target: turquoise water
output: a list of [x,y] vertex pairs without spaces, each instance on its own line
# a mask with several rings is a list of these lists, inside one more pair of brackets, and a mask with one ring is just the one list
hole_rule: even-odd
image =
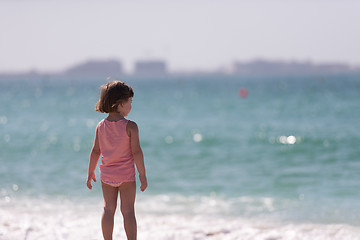
[[[138,214],[149,217],[169,215],[186,219],[196,216],[204,219],[199,226],[211,224],[209,219],[223,219],[226,223],[220,233],[227,237],[233,234],[234,238],[221,237],[217,239],[238,239],[237,228],[226,229],[226,225],[239,219],[248,223],[262,219],[268,223],[295,224],[295,231],[300,231],[302,224],[320,224],[325,227],[334,225],[352,226],[359,232],[360,220],[359,186],[360,180],[360,86],[360,76],[341,75],[326,77],[228,77],[224,76],[200,77],[170,77],[163,79],[150,79],[128,78],[124,80],[134,88],[133,109],[128,118],[138,123],[148,176],[149,187],[145,193],[138,193]],[[89,153],[91,148],[96,124],[107,115],[95,112],[94,107],[98,97],[99,86],[107,80],[84,79],[75,81],[70,79],[10,80],[2,79],[0,83],[0,200],[4,216],[24,208],[25,201],[37,203],[38,213],[27,212],[28,219],[37,218],[43,207],[49,211],[60,204],[67,204],[68,211],[79,212],[77,203],[81,202],[84,208],[92,209],[94,203],[101,213],[101,187],[97,182],[93,191],[87,189],[85,183]],[[0,228],[0,238],[10,236],[16,223],[5,217]],[[174,235],[167,235],[160,239],[195,239],[195,233],[190,233],[192,238],[178,238]],[[242,99],[238,93],[240,88],[247,88],[249,95]],[[42,228],[32,227],[32,232],[43,232]],[[73,239],[64,233],[60,239]],[[143,228],[154,230],[150,223]],[[24,234],[32,235],[23,227]],[[19,236],[11,239],[25,239]]]

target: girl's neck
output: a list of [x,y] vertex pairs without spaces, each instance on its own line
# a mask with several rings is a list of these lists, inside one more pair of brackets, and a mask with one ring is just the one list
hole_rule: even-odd
[[108,121],[118,121],[124,119],[124,116],[120,113],[116,112],[112,112],[111,114],[110,112],[107,118]]

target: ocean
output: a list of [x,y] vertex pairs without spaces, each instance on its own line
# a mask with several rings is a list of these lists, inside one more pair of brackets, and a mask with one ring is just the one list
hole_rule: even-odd
[[[138,191],[136,205],[139,239],[175,240],[210,239],[258,239],[263,240],[312,239],[360,239],[360,75],[347,75],[325,76],[238,77],[234,76],[171,76],[158,79],[154,78],[126,77],[122,79],[134,88],[133,108],[128,118],[139,125],[141,145],[144,153],[149,186],[144,193]],[[108,80],[91,78],[78,79],[49,77],[36,79],[0,79],[0,240],[81,239],[102,239],[100,221],[103,204],[101,187],[98,181],[91,191],[86,188],[87,167],[96,125],[105,115],[94,111],[101,85]],[[126,239],[119,210],[115,217],[114,239]],[[95,172],[99,181],[99,170]]]

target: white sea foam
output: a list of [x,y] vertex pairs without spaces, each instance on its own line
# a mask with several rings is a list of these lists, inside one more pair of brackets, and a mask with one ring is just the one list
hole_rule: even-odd
[[[154,202],[140,200],[137,206],[138,233],[139,239],[180,240],[194,239],[227,240],[249,239],[270,240],[290,239],[297,240],[315,239],[319,240],[338,239],[344,240],[349,239],[353,240],[360,239],[360,227],[341,224],[324,224],[283,222],[261,218],[252,218],[238,217],[207,213],[204,209],[185,214],[183,212],[187,205],[166,211],[166,204],[162,203],[158,212],[147,211],[147,207],[151,210],[155,205],[155,201],[168,202],[167,207],[172,205],[173,198],[164,195],[153,198]],[[1,201],[0,220],[0,240],[13,240],[70,239],[101,239],[100,216],[101,218],[102,204],[101,199],[76,199],[71,200],[65,199],[16,199],[9,202]],[[125,234],[122,227],[122,219],[118,210],[115,219],[114,239],[125,239]],[[204,206],[217,205],[216,200],[204,199]],[[269,203],[270,199],[264,199],[264,201]],[[243,201],[252,201],[250,198]],[[190,203],[187,207],[192,207]],[[190,202],[195,200],[187,200]]]

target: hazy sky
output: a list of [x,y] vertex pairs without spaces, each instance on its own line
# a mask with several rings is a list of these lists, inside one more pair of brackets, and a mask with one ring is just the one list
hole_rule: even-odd
[[234,61],[244,61],[262,58],[273,60],[291,60],[321,62],[343,62],[360,66],[360,0],[354,0],[222,0],[184,0],[180,1],[168,0],[130,0],[126,1],[116,0],[100,1],[88,0],[84,1],[58,0],[0,0],[0,72],[17,70],[24,71],[35,69],[42,71],[58,71],[88,59],[117,59],[122,61],[126,70],[131,70],[135,61],[139,59],[166,59],[171,70],[189,70],[194,69],[207,70],[230,65]]

